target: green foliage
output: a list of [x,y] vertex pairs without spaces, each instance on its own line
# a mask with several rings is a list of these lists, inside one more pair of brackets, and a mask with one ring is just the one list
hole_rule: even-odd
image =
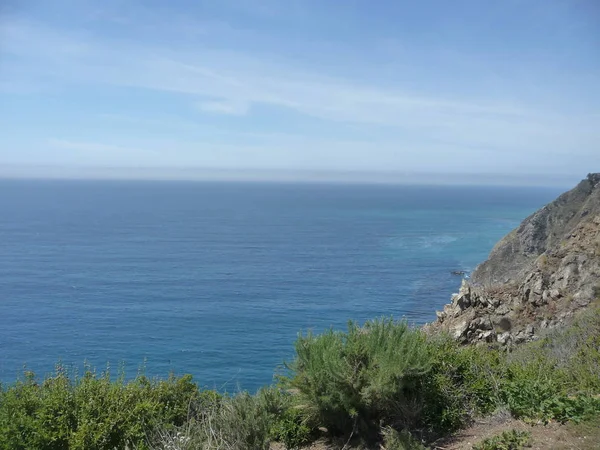
[[269,435],[271,440],[283,443],[287,449],[295,449],[309,442],[314,434],[314,430],[308,423],[308,418],[302,414],[301,409],[297,403],[297,398],[278,388],[262,388],[257,394],[260,399],[261,403],[269,416],[271,425]]
[[514,430],[505,431],[500,434],[484,440],[480,443],[473,446],[473,450],[520,450],[530,446],[531,437],[531,433],[523,431]]
[[551,333],[542,340],[521,347],[507,357],[507,370],[502,379],[500,396],[515,416],[527,419],[567,421],[582,421],[600,413],[600,350],[600,309],[594,307],[580,315],[570,327]]
[[522,363],[514,363],[509,365],[506,377],[503,381],[501,392],[502,399],[515,417],[526,418],[540,418],[547,419],[548,406],[551,401],[561,390],[561,384],[554,372],[554,367],[546,358],[538,358]]
[[31,372],[26,373],[24,379],[2,390],[0,400],[0,450],[39,449],[84,449],[88,450],[120,448],[133,444],[143,448],[146,434],[158,427],[172,427],[181,425],[187,420],[189,407],[198,397],[198,389],[189,376],[178,378],[172,377],[164,381],[152,381],[144,377],[139,377],[127,384],[122,377],[112,382],[108,373],[98,376],[89,370],[82,378],[72,377],[58,366],[56,374],[39,383]]
[[198,422],[200,430],[200,435],[205,444],[206,448],[228,448],[234,450],[260,450],[269,448],[270,432],[272,421],[265,400],[261,395],[253,396],[244,392],[232,397],[226,397],[203,412]]
[[565,423],[569,421],[577,423],[592,419],[600,414],[600,398],[587,395],[578,395],[573,397],[567,396],[556,396],[547,402],[546,417]]
[[423,402],[422,421],[429,429],[437,431],[454,430],[467,423],[472,417],[490,412],[497,406],[498,402],[497,396],[499,379],[503,376],[502,356],[500,352],[482,347],[462,346],[447,336],[434,336],[430,342],[431,355],[433,363],[431,371],[421,379],[419,389],[423,394]]
[[422,420],[429,429],[439,431],[456,429],[478,415],[484,415],[499,407],[507,407],[514,416],[529,420],[582,421],[600,413],[600,309],[592,308],[579,316],[570,327],[552,333],[539,341],[520,346],[511,355],[497,349],[480,346],[460,346],[450,339],[441,337],[433,337],[430,343],[432,354],[432,369],[421,381],[420,390],[423,394]]
[[203,399],[202,407],[198,409],[198,414],[187,423],[185,427],[172,431],[159,430],[151,441],[150,447],[157,450],[189,450],[203,448],[211,449],[248,450],[268,450],[271,437],[271,430],[273,426],[273,416],[284,405],[278,401],[284,398],[270,388],[255,395],[243,392],[233,396],[210,396]]
[[313,431],[307,423],[306,417],[304,417],[298,408],[290,408],[280,416],[275,418],[274,424],[271,428],[270,435],[273,440],[284,444],[287,449],[297,449],[311,441]]
[[296,393],[307,417],[334,433],[347,434],[354,432],[363,437],[367,437],[378,430],[379,423],[397,424],[411,422],[414,418],[414,404],[419,395],[415,388],[419,378],[428,372],[431,364],[427,341],[420,331],[409,328],[405,322],[396,322],[390,319],[381,319],[368,322],[362,327],[350,322],[346,333],[331,330],[320,335],[300,335],[295,345],[296,359],[287,366],[292,375],[283,382]]
[[511,364],[501,393],[505,402],[514,416],[526,419],[533,419],[546,421],[553,420],[562,422],[571,421],[581,421],[600,413],[600,398],[585,394],[570,395],[564,380],[568,378],[568,374],[563,370],[559,370],[546,359],[538,359],[525,364]]
[[600,308],[593,307],[583,312],[570,327],[553,333],[541,341],[539,350],[545,357],[553,362],[557,368],[563,372],[563,381],[568,389],[596,393],[600,392]]

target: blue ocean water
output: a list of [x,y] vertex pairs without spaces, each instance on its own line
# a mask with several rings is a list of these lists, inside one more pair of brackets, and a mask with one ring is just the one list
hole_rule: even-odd
[[381,315],[403,316],[418,324],[431,320],[461,282],[451,271],[472,269],[485,258],[495,243],[529,214],[557,196],[558,189],[233,183],[66,181],[4,181],[0,183],[0,381],[13,382],[25,367],[42,375],[53,370],[56,361],[81,366],[85,359],[101,371],[109,362],[114,371],[123,363],[126,374],[133,376],[141,365],[149,376],[191,373],[202,386],[231,390],[242,388],[253,390],[272,381],[274,369],[293,354],[292,344],[299,330],[343,328],[350,318],[361,322]]

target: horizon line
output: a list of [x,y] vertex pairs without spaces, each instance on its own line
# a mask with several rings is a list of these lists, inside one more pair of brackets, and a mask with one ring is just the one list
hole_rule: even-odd
[[0,165],[0,179],[44,180],[137,181],[178,181],[201,182],[238,182],[346,184],[399,185],[491,186],[556,187],[573,186],[587,175],[556,174],[492,173],[392,171],[324,170],[277,168],[262,169],[254,168],[237,169],[198,167],[124,167],[56,166],[44,165],[36,166],[8,165]]

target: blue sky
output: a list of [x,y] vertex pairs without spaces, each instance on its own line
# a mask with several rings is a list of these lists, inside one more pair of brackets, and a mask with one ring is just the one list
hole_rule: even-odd
[[148,169],[154,172],[199,169],[276,171],[422,172],[557,175],[578,178],[600,169],[600,2],[593,0],[414,1],[308,0],[175,0],[169,1],[7,0],[0,9],[0,166],[6,168],[46,168],[99,171]]

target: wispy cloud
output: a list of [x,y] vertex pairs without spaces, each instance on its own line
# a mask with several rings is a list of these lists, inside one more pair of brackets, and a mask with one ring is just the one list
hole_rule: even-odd
[[223,99],[225,100],[205,101],[197,102],[196,106],[199,111],[218,114],[232,115],[236,116],[241,115],[245,115],[249,109],[249,104],[241,99],[234,100],[230,99]]
[[490,115],[502,120],[518,118],[530,113],[524,106],[480,101],[460,101],[439,97],[428,97],[405,93],[395,89],[382,90],[378,87],[296,69],[291,65],[259,60],[237,52],[204,48],[189,50],[174,50],[167,48],[124,41],[115,42],[78,35],[70,35],[46,28],[42,25],[22,23],[10,25],[4,31],[8,44],[6,51],[22,58],[22,64],[43,63],[34,76],[54,76],[57,82],[118,85],[181,93],[193,96],[220,97],[219,101],[209,100],[202,101],[197,105],[203,111],[239,114],[247,112],[248,106],[253,103],[283,107],[326,120],[388,125],[416,125],[431,122],[431,115],[436,119],[463,116]]
[[[510,168],[521,154],[523,161],[547,169],[559,166],[575,148],[581,154],[590,154],[600,141],[597,116],[583,113],[572,114],[549,112],[538,105],[500,93],[482,95],[440,87],[434,78],[424,79],[409,88],[401,83],[382,83],[352,75],[353,64],[348,65],[346,76],[335,75],[322,68],[302,64],[294,58],[244,49],[227,39],[227,33],[233,32],[238,43],[242,31],[186,19],[174,23],[169,20],[135,22],[127,15],[102,12],[94,15],[118,28],[118,33],[100,33],[93,28],[61,28],[48,23],[16,18],[0,22],[0,33],[3,37],[0,58],[11,63],[9,69],[0,71],[0,90],[16,93],[42,89],[47,86],[68,93],[74,88],[136,90],[167,97],[188,107],[185,118],[168,118],[158,111],[162,104],[150,111],[104,113],[104,119],[141,124],[150,129],[176,129],[186,132],[169,142],[154,141],[142,135],[102,137],[53,139],[46,142],[51,148],[74,152],[84,152],[118,160],[143,158],[151,165],[173,160],[181,164],[223,164],[304,167],[318,166],[327,167],[424,167],[429,164],[458,168],[466,163],[473,168],[497,167]],[[229,136],[229,142],[200,130],[199,123],[212,123],[219,120],[255,124],[259,129],[249,134],[249,126],[222,130],[221,136]],[[255,14],[266,17],[283,13],[276,2],[267,2]],[[186,37],[182,41],[156,38],[177,36],[178,29]],[[214,33],[223,33],[223,46],[216,45]],[[284,117],[290,120],[286,129],[271,124],[284,122]],[[152,26],[170,28],[156,32]],[[467,75],[475,80],[477,73]]]
[[50,138],[46,142],[50,147],[92,153],[129,153],[133,152],[136,153],[141,151],[138,149],[125,147],[117,145],[112,145],[79,141],[74,141],[65,139]]

